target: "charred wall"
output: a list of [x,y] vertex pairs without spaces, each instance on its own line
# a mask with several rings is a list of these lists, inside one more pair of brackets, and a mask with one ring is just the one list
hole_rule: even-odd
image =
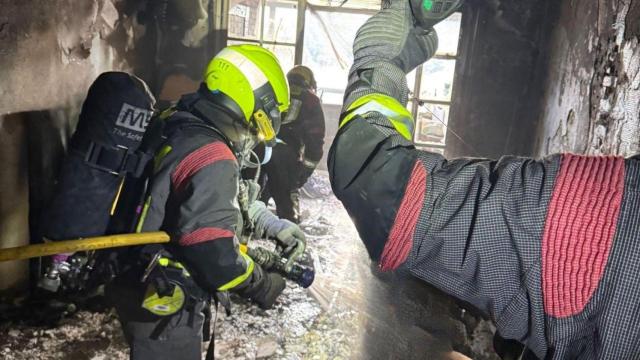
[[[214,0],[61,0],[53,1],[31,0],[0,0],[0,110],[0,138],[2,145],[0,176],[0,247],[16,246],[43,241],[39,228],[41,214],[50,197],[59,165],[65,153],[67,140],[75,127],[81,104],[89,86],[100,73],[113,70],[133,73],[146,81],[164,106],[178,99],[180,95],[195,90],[199,84],[202,70],[227,33],[220,25],[219,16],[214,19]],[[0,283],[0,291],[24,282],[27,264],[23,263],[0,264],[0,278],[8,280]]]
[[125,1],[99,0],[77,1],[70,0],[58,1],[34,1],[2,0],[0,18],[0,66],[3,70],[0,74],[0,110],[3,114],[66,107],[82,98],[91,81],[100,73],[106,70],[132,70],[137,55],[136,50],[136,40],[143,36],[145,29],[138,23],[134,9],[125,8]]
[[[22,245],[28,242],[29,231],[28,216],[29,207],[28,194],[28,186],[26,170],[27,162],[26,133],[25,123],[15,115],[0,117],[0,143],[2,147],[0,154],[0,163],[2,167],[0,179],[0,222],[1,246],[10,247]],[[6,262],[0,264],[0,289],[17,289],[24,285],[28,275],[27,262]]]
[[535,133],[547,60],[548,39],[557,13],[558,1],[544,0],[537,1],[515,0],[484,0],[467,2],[463,11],[462,30],[459,59],[456,66],[456,78],[454,83],[451,113],[448,126],[446,155],[450,157],[467,156],[498,157],[504,154],[531,154],[535,146]]
[[640,106],[640,49],[638,45],[640,30],[640,0],[626,0],[572,1],[566,0],[562,2],[558,24],[554,29],[550,42],[550,63],[543,97],[544,106],[541,111],[541,118],[536,153],[542,155],[557,152],[569,152],[595,154],[616,154],[628,156],[637,152],[640,146],[638,137]]
[[[0,137],[3,147],[2,154],[0,206],[0,247],[16,246],[41,241],[37,226],[40,212],[50,195],[58,165],[64,153],[67,139],[75,125],[81,102],[90,84],[99,73],[109,70],[120,70],[137,72],[148,79],[152,74],[138,71],[151,58],[141,45],[147,29],[139,21],[139,13],[143,3],[135,1],[100,0],[72,1],[0,0],[0,79]],[[26,262],[0,263],[1,278],[0,291],[25,284],[28,274]]]
[[447,154],[451,157],[466,155],[496,157],[506,154],[531,155],[541,156],[558,152],[631,155],[640,150],[640,49],[639,45],[640,23],[640,0],[600,0],[594,1],[572,0],[550,1],[489,0],[469,2],[463,12],[462,38],[447,138]]

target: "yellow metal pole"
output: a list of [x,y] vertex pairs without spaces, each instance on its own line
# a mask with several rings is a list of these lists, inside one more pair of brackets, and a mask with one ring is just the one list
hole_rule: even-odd
[[2,249],[0,249],[0,262],[5,261],[25,259],[44,256],[81,251],[86,251],[129,246],[159,243],[167,243],[170,239],[168,234],[164,232],[148,232],[146,233],[126,234],[112,235],[88,238],[52,242]]

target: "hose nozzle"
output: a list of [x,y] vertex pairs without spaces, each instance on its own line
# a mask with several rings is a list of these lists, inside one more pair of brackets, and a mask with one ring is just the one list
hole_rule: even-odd
[[247,254],[258,264],[265,270],[279,273],[286,278],[294,282],[304,288],[308,288],[313,282],[315,278],[315,270],[306,253],[304,259],[308,261],[299,261],[293,264],[290,270],[286,272],[286,267],[287,259],[275,253],[263,248],[256,247],[254,248],[247,248]]

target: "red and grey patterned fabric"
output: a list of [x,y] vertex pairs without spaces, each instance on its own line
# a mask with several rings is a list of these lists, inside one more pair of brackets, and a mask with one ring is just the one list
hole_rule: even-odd
[[[638,309],[640,302],[640,282],[638,277],[640,252],[640,183],[640,164],[637,159],[615,160],[598,158],[598,161],[609,163],[605,173],[597,177],[599,182],[610,182],[607,186],[601,187],[596,196],[590,199],[606,196],[598,209],[598,215],[591,223],[577,217],[573,227],[580,223],[590,231],[600,229],[601,233],[589,241],[591,253],[586,264],[582,261],[570,274],[569,288],[578,289],[565,296],[557,296],[558,300],[549,305],[550,310],[562,311],[562,315],[548,316],[548,333],[554,358],[563,359],[573,358],[588,359],[640,359],[640,316]],[[581,196],[573,196],[574,212],[583,205],[575,204]],[[566,280],[558,282],[557,289],[566,288]],[[576,244],[589,238],[576,236]],[[581,253],[573,256],[584,258],[584,248]],[[555,299],[553,292],[549,298]],[[586,271],[586,276],[579,275]]]
[[639,160],[610,157],[585,157],[567,154],[550,157],[541,161],[507,156],[497,161],[477,159],[446,160],[440,155],[415,150],[408,146],[392,145],[391,137],[374,137],[371,130],[384,120],[379,113],[356,119],[340,131],[330,153],[330,168],[334,190],[351,215],[371,255],[384,270],[397,269],[401,264],[417,277],[478,308],[494,320],[502,337],[521,341],[539,357],[554,359],[637,358],[640,354],[640,315],[635,311],[640,303],[640,283],[638,259],[640,255],[640,213],[638,205]]
[[383,271],[393,270],[399,267],[407,258],[411,249],[421,207],[424,201],[426,191],[426,169],[417,161],[410,177],[387,241],[383,250],[380,261],[380,266]]
[[[556,155],[540,160],[506,156],[498,160],[476,159],[446,160],[442,155],[417,150],[412,143],[400,135],[391,121],[379,112],[373,111],[352,119],[340,128],[330,151],[328,164],[332,187],[351,217],[370,255],[385,270],[404,268],[415,276],[476,307],[493,319],[502,338],[518,340],[541,359],[640,359],[640,354],[640,258],[640,233],[639,160],[610,157],[585,157],[574,155]],[[408,91],[404,71],[385,54],[377,54],[372,47],[365,55],[356,53],[342,110],[346,113],[352,103],[363,96],[376,93],[392,97],[402,106],[406,105]]]
[[603,275],[615,233],[624,190],[624,160],[620,158],[604,157],[599,158],[565,155],[562,159],[562,165],[556,181],[555,188],[547,213],[547,218],[542,242],[543,284],[545,311],[548,315],[560,318],[576,315],[583,310],[595,291]]

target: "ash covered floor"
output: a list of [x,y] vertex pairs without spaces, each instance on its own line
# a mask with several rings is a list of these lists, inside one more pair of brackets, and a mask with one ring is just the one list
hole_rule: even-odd
[[[216,339],[216,359],[452,359],[497,359],[491,344],[493,328],[488,321],[481,320],[464,311],[445,295],[421,282],[399,274],[381,274],[372,265],[349,217],[339,202],[331,193],[326,172],[313,176],[303,191],[301,206],[304,220],[302,225],[308,236],[308,243],[316,258],[316,280],[311,288],[306,290],[289,284],[275,309],[263,311],[242,301],[234,302],[231,317],[220,311],[215,325]],[[114,312],[93,312],[82,310],[64,319],[55,328],[35,327],[12,323],[0,325],[0,358],[9,360],[28,359],[127,359],[127,349]]]

